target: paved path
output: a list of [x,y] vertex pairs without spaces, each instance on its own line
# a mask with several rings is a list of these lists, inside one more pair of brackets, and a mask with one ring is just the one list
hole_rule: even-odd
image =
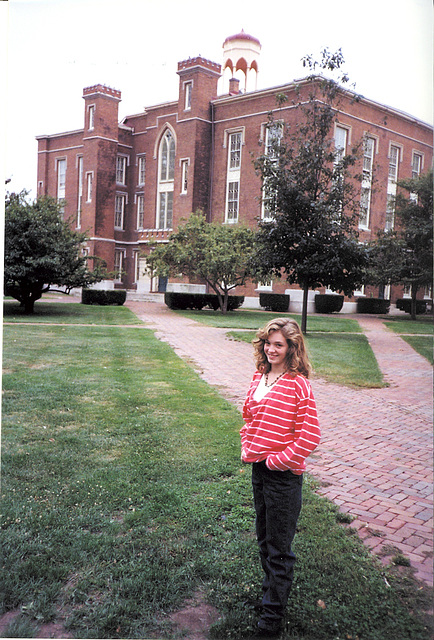
[[[320,492],[356,518],[351,525],[356,528],[367,546],[387,564],[398,551],[409,558],[418,578],[433,585],[432,416],[432,367],[398,336],[385,328],[381,320],[370,316],[356,316],[372,347],[389,387],[381,389],[355,389],[329,383],[314,377],[312,383],[317,403],[323,435],[321,445],[308,461],[308,469],[321,483]],[[226,338],[227,330],[208,327],[174,313],[161,303],[131,301],[126,305],[155,332],[156,337],[170,344],[177,354],[188,361],[205,380],[240,409],[254,368],[251,345]]]

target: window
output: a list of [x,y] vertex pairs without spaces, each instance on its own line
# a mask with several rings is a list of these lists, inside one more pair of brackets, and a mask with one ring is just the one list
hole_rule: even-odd
[[114,264],[115,279],[118,281],[122,281],[123,266],[123,262],[124,254],[122,250],[115,249]]
[[360,211],[359,222],[359,227],[368,228],[369,224],[371,200],[372,183],[373,165],[375,145],[375,139],[367,136],[364,141],[363,170],[363,175],[361,189]]
[[76,225],[79,229],[81,226],[82,200],[83,200],[83,156],[78,156],[77,159],[78,183],[77,191],[78,195],[77,202],[77,208]]
[[234,182],[228,182],[227,207],[227,222],[237,222],[238,218],[239,200],[239,182],[238,181]]
[[189,110],[191,109],[191,105],[192,91],[193,83],[190,81],[184,84],[185,97],[184,104],[184,110]]
[[124,219],[126,200],[126,195],[122,194],[121,195],[117,194],[115,200],[115,228],[123,230],[124,228]]
[[412,163],[412,179],[413,179],[417,178],[420,174],[422,170],[422,155],[418,153],[414,152],[413,154]]
[[348,129],[344,127],[337,125],[335,129],[335,164],[341,162],[346,152],[348,133]]
[[168,129],[162,140],[160,150],[160,181],[174,180],[175,152],[175,142],[172,133]]
[[188,170],[189,160],[187,159],[183,159],[185,160],[181,160],[181,194],[185,194],[187,193],[188,183]]
[[173,202],[174,180],[175,156],[175,141],[172,132],[168,129],[165,133],[161,141],[159,151],[159,178],[157,208],[157,229],[171,229],[173,224]]
[[385,225],[385,231],[393,230],[394,226],[395,210],[395,200],[397,188],[398,171],[400,154],[400,147],[396,145],[391,144],[389,154],[389,167],[388,171],[387,194]]
[[138,183],[139,185],[143,185],[145,184],[146,164],[145,160],[146,160],[145,156],[139,156],[138,161]]
[[95,119],[95,107],[94,105],[90,105],[88,109],[88,127],[89,131],[94,129]]
[[65,198],[66,184],[66,159],[58,159],[57,162],[57,202],[61,204],[63,214],[64,204],[63,202]]
[[144,197],[143,195],[139,195],[138,197],[137,195],[137,229],[139,230],[143,229],[144,223]]
[[230,157],[229,168],[232,169],[239,169],[241,165],[241,132],[238,132],[230,134],[229,139],[229,159]]
[[[282,123],[275,123],[265,128],[265,154],[270,160],[272,167],[277,161],[278,148],[283,134],[283,127]],[[273,215],[276,211],[277,205],[277,196],[276,192],[270,189],[267,189],[267,184],[264,180],[262,191],[262,204],[261,215],[263,219],[268,220],[272,219]]]
[[389,171],[388,175],[389,181],[396,182],[398,177],[398,172],[399,154],[400,150],[398,146],[391,145],[390,149],[389,160]]
[[134,267],[134,272],[135,276],[134,277],[134,281],[137,283],[140,279],[140,255],[139,251],[133,251]]
[[124,156],[117,156],[116,163],[116,180],[117,184],[126,185],[126,174],[127,158]]
[[91,202],[92,200],[93,184],[93,172],[87,172],[86,175],[86,202]]
[[164,192],[160,193],[159,203],[158,222],[158,229],[171,229],[173,224],[173,191],[169,192]]
[[239,197],[241,170],[241,161],[242,131],[230,132],[228,136],[228,162],[226,188],[226,223],[237,223],[239,214]]

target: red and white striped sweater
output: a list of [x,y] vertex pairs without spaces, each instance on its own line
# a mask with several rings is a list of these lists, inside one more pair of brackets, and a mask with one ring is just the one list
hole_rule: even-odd
[[255,401],[253,396],[261,378],[261,373],[257,371],[253,377],[243,407],[243,416],[245,423],[240,432],[241,436],[242,459],[246,464],[266,460],[267,467],[271,470],[291,470],[294,474],[301,475],[306,468],[305,459],[313,452],[320,442],[320,432],[315,401],[310,383],[303,375],[292,377],[289,373],[284,374],[260,401]]

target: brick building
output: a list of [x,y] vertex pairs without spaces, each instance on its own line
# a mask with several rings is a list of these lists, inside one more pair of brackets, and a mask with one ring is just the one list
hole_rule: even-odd
[[[225,40],[223,47],[223,65],[198,57],[178,62],[179,91],[175,101],[146,107],[144,111],[118,120],[119,91],[100,84],[84,89],[84,129],[38,137],[38,195],[47,194],[64,201],[64,215],[89,236],[86,252],[105,258],[109,270],[117,274],[115,282],[103,284],[143,292],[165,291],[167,283],[162,279],[153,279],[144,273],[145,257],[151,241],[164,242],[182,219],[198,209],[205,211],[208,220],[229,224],[244,223],[255,226],[257,218],[264,215],[260,180],[255,174],[252,158],[260,153],[259,143],[267,144],[267,114],[276,107],[276,95],[284,93],[289,99],[279,110],[279,118],[289,123],[297,122],[297,110],[293,103],[296,85],[302,90],[307,81],[292,82],[264,90],[256,90],[260,44],[258,40],[242,32]],[[335,130],[336,145],[344,149],[366,136],[364,163],[366,180],[360,186],[361,199],[365,207],[359,223],[361,240],[368,240],[378,230],[393,226],[393,212],[388,202],[396,191],[396,179],[408,178],[429,170],[432,165],[432,127],[407,114],[365,98],[353,103],[348,93],[344,96]],[[234,293],[257,297],[260,285],[251,283]],[[396,287],[387,294],[393,301],[402,295],[402,288]],[[274,282],[273,291],[283,292],[287,286],[284,282]],[[376,190],[370,187],[375,167]]]

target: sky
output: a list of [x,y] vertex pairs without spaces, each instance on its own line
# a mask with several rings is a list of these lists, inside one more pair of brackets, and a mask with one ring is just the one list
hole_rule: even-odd
[[199,55],[221,64],[224,39],[243,30],[260,40],[262,48],[259,60],[258,90],[281,85],[306,76],[300,59],[309,53],[319,60],[321,50],[326,47],[331,51],[341,48],[345,61],[345,68],[359,93],[370,99],[401,110],[429,123],[433,122],[432,73],[432,0],[276,0],[272,3],[256,0],[222,0],[209,3],[203,0],[0,0],[0,55],[4,58],[2,87],[6,89],[6,100],[0,100],[2,166],[9,191],[28,190],[35,197],[37,178],[37,136],[83,128],[84,114],[83,88],[98,83],[105,84],[122,92],[118,119],[141,112],[145,107],[177,99],[178,89],[177,62]]

